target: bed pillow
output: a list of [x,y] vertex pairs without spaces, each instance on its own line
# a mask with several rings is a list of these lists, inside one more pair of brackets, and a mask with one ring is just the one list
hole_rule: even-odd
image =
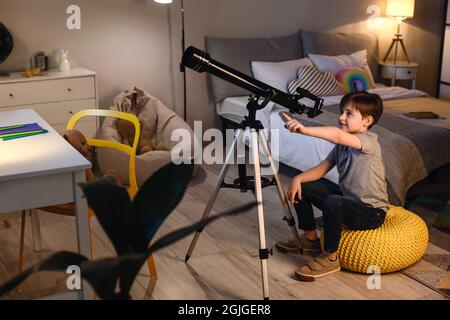
[[347,67],[340,70],[336,75],[336,80],[340,82],[343,86],[344,92],[347,93],[361,91],[365,91],[370,89],[370,81],[369,77],[364,69],[360,68],[351,67]]
[[289,93],[294,94],[296,93],[296,89],[300,87],[309,91],[313,94],[317,96],[335,96],[344,94],[344,90],[342,84],[338,81],[336,79],[333,73],[327,72],[322,73],[317,69],[313,66],[304,66],[299,68],[298,74],[298,78],[295,80],[290,82],[288,86]]
[[284,61],[280,62],[270,62],[252,61],[251,66],[253,74],[256,79],[265,83],[275,88],[284,92],[288,92],[288,83],[297,78],[297,74],[300,67],[305,66],[313,66],[313,64],[309,58],[303,58],[301,59]]
[[362,68],[367,74],[369,78],[370,84],[370,88],[374,88],[374,80],[367,62],[367,50],[366,49],[355,52],[349,55],[329,56],[326,55],[308,54],[309,57],[317,69],[322,72],[330,72],[335,75],[342,69],[346,67],[355,67]]

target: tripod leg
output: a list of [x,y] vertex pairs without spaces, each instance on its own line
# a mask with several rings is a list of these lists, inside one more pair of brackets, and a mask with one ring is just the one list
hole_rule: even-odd
[[[221,169],[219,176],[219,180],[214,191],[214,192],[210,198],[204,211],[201,220],[203,220],[209,217],[211,211],[220,190],[223,182],[228,171],[232,158],[234,154],[234,150],[243,132],[242,129],[238,129],[236,133],[232,144],[228,152],[224,163]],[[193,239],[191,243],[185,258],[185,262],[187,263],[193,252],[197,243],[201,233],[204,230],[198,230],[195,234]]]
[[392,50],[395,43],[396,42],[394,38],[393,41],[392,41],[390,46],[385,56],[382,61],[385,62],[386,62],[387,59]]
[[400,43],[404,53],[408,62],[409,64],[410,62],[410,60],[406,50],[406,48],[404,44],[403,39],[400,39]]
[[266,136],[264,131],[260,131],[259,135],[265,151],[268,157],[276,183],[278,194],[283,208],[285,213],[285,219],[287,223],[291,228],[293,235],[294,240],[300,253],[303,254],[303,252],[298,231],[296,227],[292,212],[290,207],[282,184],[278,174],[275,168],[275,163],[272,156],[268,143]]
[[269,254],[266,244],[265,231],[264,220],[263,201],[262,194],[261,175],[259,153],[259,145],[258,134],[256,130],[252,128],[251,134],[252,144],[252,148],[251,152],[253,153],[255,182],[255,192],[257,203],[258,219],[259,231],[260,253],[261,268],[262,272],[263,295],[265,300],[269,299],[268,271],[267,265]]
[[398,45],[399,41],[400,40],[396,39],[394,53],[394,64],[395,66],[397,61]]

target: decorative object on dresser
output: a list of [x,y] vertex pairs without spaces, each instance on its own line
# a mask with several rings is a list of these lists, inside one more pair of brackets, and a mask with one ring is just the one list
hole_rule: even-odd
[[70,72],[70,63],[68,59],[69,49],[62,49],[61,52],[60,63],[59,70],[62,72],[66,73]]
[[[12,51],[14,47],[14,42],[12,37],[9,31],[6,27],[5,25],[0,22],[0,64],[2,63],[8,58]],[[8,77],[9,75],[8,73],[2,72],[0,70],[0,77]]]
[[44,71],[48,71],[49,69],[49,59],[42,50],[35,55],[33,57],[33,62],[32,69],[34,68],[38,68]]
[[395,86],[398,79],[399,80],[411,80],[411,89],[416,89],[416,79],[418,64],[413,62],[398,62],[396,63],[392,61],[385,62],[381,61],[379,62],[381,70],[380,77],[392,80],[391,81],[391,86]]
[[388,50],[382,62],[386,62],[393,48],[394,48],[394,64],[398,63],[397,62],[398,45],[400,44],[405,56],[408,63],[410,62],[410,60],[405,47],[402,36],[400,32],[400,26],[403,20],[413,17],[414,13],[415,0],[388,0],[387,5],[386,14],[396,20],[397,24],[397,31]]
[[440,73],[437,90],[439,98],[450,99],[450,5],[447,0],[447,10],[444,18],[445,24],[443,27],[443,38],[441,56],[441,66]]
[[[19,73],[12,73],[9,78],[0,80],[0,111],[32,108],[50,124],[56,131],[60,132],[64,130],[71,116],[81,110],[89,108],[92,109],[98,108],[98,103],[96,87],[96,73],[86,69],[77,67],[72,69],[69,73],[63,73],[59,71],[50,70],[40,77],[25,78]],[[95,118],[88,118],[79,124],[79,129],[88,137],[92,137],[96,135],[97,131],[97,122]]]

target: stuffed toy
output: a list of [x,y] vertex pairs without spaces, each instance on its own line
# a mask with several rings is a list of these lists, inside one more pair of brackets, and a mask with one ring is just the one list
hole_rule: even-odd
[[[62,133],[63,138],[67,141],[93,165],[94,165],[94,149],[88,143],[85,137],[80,131],[76,130],[67,130]],[[104,172],[103,177],[109,177],[113,179],[117,185],[122,185],[122,182],[118,174],[113,170],[110,169]],[[89,182],[94,180],[94,174],[92,169],[86,169],[86,181]]]
[[[122,143],[132,147],[132,143],[133,145],[135,134],[135,129],[134,125],[130,121],[119,119],[117,119],[115,123],[118,131],[122,138]],[[157,145],[152,142],[152,139],[141,136],[139,139],[137,149],[136,151],[137,155],[140,155],[150,151],[156,151],[154,150],[165,151],[171,151],[165,146]]]
[[[133,114],[139,118],[141,114],[151,106],[151,100],[147,93],[144,90],[134,86],[132,89],[125,91],[115,98],[114,103],[118,111]],[[162,145],[158,145],[153,142],[153,139],[155,135],[156,127],[156,117],[154,120],[155,126],[144,128],[142,121],[140,122],[141,132],[139,139],[136,154],[140,155],[150,151],[170,151],[169,147]],[[134,143],[135,129],[133,124],[127,120],[117,119],[114,124],[122,139],[122,143],[132,147],[133,141]]]

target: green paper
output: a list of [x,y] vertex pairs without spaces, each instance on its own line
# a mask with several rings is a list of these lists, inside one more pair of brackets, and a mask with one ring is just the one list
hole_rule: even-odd
[[43,129],[41,130],[39,130],[27,131],[15,133],[5,134],[4,135],[0,134],[0,138],[6,138],[20,135],[27,134],[40,133],[44,131]]
[[49,132],[46,130],[39,130],[41,131],[25,133],[17,135],[16,133],[16,135],[3,138],[4,141],[12,140],[14,139],[26,137],[41,134]]
[[26,127],[26,125],[12,125],[14,126],[2,127],[0,128],[0,132],[3,131],[5,131],[19,128]]

